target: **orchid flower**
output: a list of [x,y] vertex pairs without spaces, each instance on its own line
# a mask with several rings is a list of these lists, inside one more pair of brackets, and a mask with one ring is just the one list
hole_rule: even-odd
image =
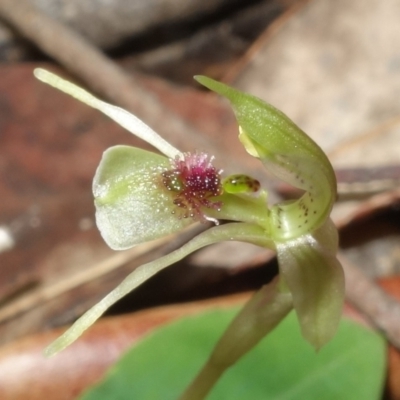
[[[195,222],[212,221],[213,226],[173,252],[134,270],[110,293],[80,318],[61,336],[47,348],[46,355],[53,355],[71,344],[113,304],[156,273],[204,246],[227,240],[244,241],[277,251],[280,274],[271,284],[262,287],[237,316],[221,339],[197,380],[203,382],[203,396],[221,373],[252,347],[281,321],[292,308],[297,314],[303,336],[317,349],[329,341],[335,332],[341,316],[344,294],[344,280],[342,268],[336,257],[338,242],[337,232],[329,217],[336,195],[336,180],[331,164],[321,149],[283,113],[259,99],[203,76],[194,77],[199,83],[227,98],[233,107],[239,126],[239,138],[249,154],[259,159],[275,176],[304,191],[303,195],[297,200],[281,202],[270,206],[267,202],[267,193],[254,178],[241,174],[224,177],[222,171],[216,167],[214,158],[198,150],[188,153],[181,153],[135,116],[122,109],[101,101],[86,91],[45,70],[35,69],[35,77],[101,111],[132,133],[153,145],[162,155],[129,146],[115,146],[105,151],[95,175],[93,183],[97,225],[105,241],[112,249],[121,250],[176,232]],[[195,383],[196,395],[190,389],[183,398],[202,398]],[[219,366],[219,372],[209,379],[210,366]],[[219,220],[229,221],[219,226]]]

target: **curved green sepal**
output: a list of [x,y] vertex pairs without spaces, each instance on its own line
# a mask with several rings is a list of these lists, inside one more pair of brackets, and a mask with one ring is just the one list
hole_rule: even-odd
[[332,222],[329,220],[313,234],[307,234],[292,240],[276,244],[280,270],[293,297],[293,302],[300,324],[303,336],[317,349],[327,343],[335,334],[341,318],[344,299],[344,275],[342,267],[336,257],[337,245],[337,231]]
[[305,233],[312,232],[322,224],[329,215],[333,204],[336,198],[336,179],[331,164],[319,146],[299,128],[284,114],[272,106],[253,96],[241,92],[226,85],[203,76],[194,77],[198,82],[228,99],[234,108],[240,130],[239,138],[249,153],[260,159],[269,170],[279,178],[306,192],[300,200],[271,208],[271,235],[277,240],[282,240],[294,238]]
[[165,169],[170,168],[169,160],[165,157],[138,148],[126,146],[115,146],[105,151],[94,178],[93,185],[93,191],[95,199],[97,225],[105,241],[112,249],[121,250],[129,248],[137,244],[165,236],[178,231],[192,223],[193,219],[183,219],[173,214],[174,207],[170,192],[163,186],[160,180],[160,173]]

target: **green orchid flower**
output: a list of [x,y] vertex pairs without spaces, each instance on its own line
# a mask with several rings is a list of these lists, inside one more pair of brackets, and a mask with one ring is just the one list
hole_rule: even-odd
[[[320,348],[334,335],[341,316],[344,294],[344,280],[342,268],[336,257],[338,243],[337,232],[329,217],[336,195],[336,180],[331,164],[321,149],[285,115],[261,100],[206,77],[196,76],[198,82],[228,99],[233,106],[239,125],[239,138],[250,155],[256,157],[277,177],[305,192],[298,200],[268,205],[266,192],[254,178],[241,174],[224,177],[213,158],[202,152],[181,153],[140,120],[125,110],[101,101],[84,90],[45,70],[36,69],[34,73],[37,78],[59,89],[107,115],[129,131],[151,144],[163,155],[128,146],[115,146],[105,151],[93,181],[97,225],[106,243],[115,250],[122,250],[178,231],[193,223],[211,221],[215,225],[175,251],[136,269],[128,276],[108,295],[76,321],[74,325],[47,348],[46,355],[53,355],[71,344],[113,304],[153,275],[202,247],[226,240],[243,241],[276,250],[281,274],[270,284],[262,287],[237,316],[218,343],[208,363],[182,398],[203,398],[224,370],[249,350],[281,321],[292,308],[296,311],[303,335],[316,349]],[[219,220],[229,221],[219,226]]]

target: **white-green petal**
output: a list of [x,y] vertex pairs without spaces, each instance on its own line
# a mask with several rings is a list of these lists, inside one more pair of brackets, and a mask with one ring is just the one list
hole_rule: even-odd
[[330,219],[313,234],[307,234],[295,239],[281,243],[276,243],[280,271],[292,294],[294,307],[298,316],[303,336],[317,349],[327,343],[335,334],[341,317],[344,299],[344,275],[342,267],[336,257],[337,243],[337,232]]
[[171,168],[169,160],[163,156],[134,147],[124,146],[115,146],[105,151],[94,178],[93,185],[93,191],[95,199],[97,225],[105,241],[112,249],[121,250],[129,248],[137,244],[165,236],[178,231],[194,222],[189,218],[179,218],[179,215],[173,213],[177,207],[173,203],[172,194],[162,185],[161,176],[162,171]]

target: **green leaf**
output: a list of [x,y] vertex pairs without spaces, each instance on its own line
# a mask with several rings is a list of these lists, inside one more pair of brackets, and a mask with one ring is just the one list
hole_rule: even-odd
[[[383,339],[375,333],[347,320],[342,321],[337,336],[317,354],[302,338],[293,312],[263,341],[222,377],[207,400],[219,400],[223,399],[238,400],[248,399],[255,400],[275,399],[296,400],[300,399],[315,400],[377,400],[381,398],[385,369],[385,344]],[[233,317],[235,309],[208,312],[197,316],[185,318],[156,331],[125,354],[122,358],[109,372],[104,381],[81,397],[82,400],[153,400],[157,399],[176,400],[206,360],[219,336]]]
[[171,167],[168,158],[138,148],[126,146],[115,146],[105,151],[93,181],[93,191],[95,199],[97,225],[105,241],[112,249],[121,250],[129,248],[137,244],[165,236],[169,234],[180,230],[194,221],[189,218],[179,218],[172,213],[174,209],[173,200],[169,191],[162,185],[160,175],[163,170]]

